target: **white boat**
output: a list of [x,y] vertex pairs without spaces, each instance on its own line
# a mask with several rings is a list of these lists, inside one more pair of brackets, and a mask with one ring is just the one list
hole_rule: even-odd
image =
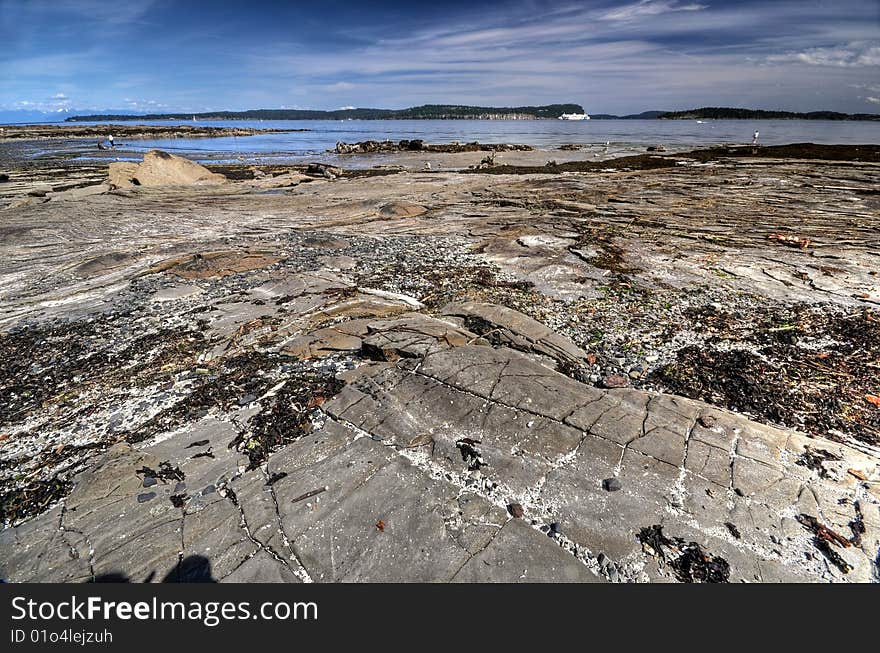
[[579,121],[584,120],[590,120],[590,116],[585,113],[581,114],[563,114],[558,117],[559,120]]

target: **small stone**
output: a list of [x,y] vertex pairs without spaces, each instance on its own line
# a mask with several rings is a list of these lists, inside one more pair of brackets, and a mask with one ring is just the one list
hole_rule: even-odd
[[629,386],[629,380],[624,376],[615,374],[606,376],[602,381],[602,385],[606,388],[623,388]]
[[153,499],[157,496],[155,492],[149,492],[147,493],[142,493],[137,496],[137,503],[144,503]]
[[559,534],[560,532],[560,525],[558,522],[554,522],[550,524],[550,533],[553,534]]
[[513,518],[522,518],[524,514],[524,510],[521,504],[517,503],[512,503],[507,506],[508,513],[509,512]]
[[701,415],[698,420],[701,426],[705,428],[711,428],[715,426],[717,422],[716,418],[711,415]]
[[603,489],[609,492],[615,492],[621,490],[622,486],[619,480],[615,477],[611,477],[603,480],[602,485]]
[[254,394],[247,394],[240,398],[237,402],[239,406],[244,406],[249,404],[256,400],[257,398]]
[[157,482],[155,478],[149,476],[145,476],[143,480],[142,486],[145,488],[151,487],[157,484]]
[[619,573],[615,565],[610,565],[607,570],[609,579],[612,583],[616,583],[620,581]]

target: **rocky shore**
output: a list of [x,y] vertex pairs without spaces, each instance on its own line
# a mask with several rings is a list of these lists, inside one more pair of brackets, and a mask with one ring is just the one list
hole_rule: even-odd
[[332,151],[336,154],[368,154],[398,152],[449,153],[480,152],[506,152],[517,151],[528,152],[534,150],[531,146],[519,144],[482,144],[478,142],[442,144],[428,144],[421,140],[401,140],[396,142],[391,140],[377,141],[372,140],[349,144],[344,142],[338,142]]
[[0,187],[0,575],[6,581],[189,580],[196,559],[200,575],[223,581],[867,582],[880,580],[880,261],[879,147],[798,146],[653,153],[606,161],[584,158],[557,165],[477,165],[484,151],[471,153],[475,170],[352,170],[328,166],[200,166],[163,154],[108,174],[106,166],[9,166]]
[[192,125],[126,125],[114,124],[82,125],[72,124],[70,125],[9,125],[0,127],[0,140],[27,140],[69,138],[96,138],[103,139],[112,133],[116,138],[135,139],[154,139],[247,136],[263,133],[279,133],[291,131],[310,131],[306,129],[291,130],[287,129],[260,129],[237,127],[219,127]]

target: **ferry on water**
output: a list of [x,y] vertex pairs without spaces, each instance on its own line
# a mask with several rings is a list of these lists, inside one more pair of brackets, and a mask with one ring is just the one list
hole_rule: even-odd
[[581,114],[563,114],[557,119],[562,120],[577,121],[586,120],[590,120],[590,116],[585,113]]

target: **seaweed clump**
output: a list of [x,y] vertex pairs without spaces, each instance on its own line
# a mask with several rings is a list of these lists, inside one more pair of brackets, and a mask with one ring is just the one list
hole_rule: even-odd
[[796,516],[797,521],[806,529],[813,533],[813,544],[825,557],[829,561],[845,575],[853,569],[832,546],[847,548],[851,546],[852,542],[818,521],[815,517],[803,513]]
[[[870,309],[845,314],[833,308],[798,305],[758,315],[717,311],[707,308],[695,309],[687,316],[701,324],[710,335],[702,346],[689,346],[679,350],[675,361],[656,370],[652,375],[667,391],[735,409],[766,422],[796,427],[811,434],[842,442],[849,438],[874,446],[880,444],[880,407],[872,401],[876,391],[877,370],[880,365],[880,316]],[[816,461],[803,461],[810,466]]]
[[70,492],[72,485],[69,481],[54,478],[49,480],[36,480],[16,488],[6,488],[0,489],[0,523],[6,525],[19,523],[30,517],[42,513],[54,503],[64,497]]
[[267,391],[278,379],[271,373],[284,362],[297,360],[293,357],[261,352],[245,352],[223,361],[218,367],[194,378],[194,389],[185,398],[159,413],[126,436],[128,443],[140,442],[156,434],[173,430],[185,423],[199,419],[215,408],[226,411],[255,399]]
[[167,328],[135,334],[128,322],[130,314],[116,313],[85,320],[52,323],[45,326],[22,328],[0,336],[0,410],[8,423],[15,423],[55,405],[71,407],[82,394],[93,389],[112,392],[135,385],[147,385],[161,379],[170,379],[177,370],[186,368],[193,357],[205,347],[204,335],[196,329]]
[[729,583],[730,564],[723,558],[706,553],[697,542],[686,543],[681,537],[668,538],[663,532],[662,525],[652,525],[654,526],[641,528],[637,536],[645,552],[668,563],[678,581],[684,583]]
[[255,469],[265,462],[271,452],[312,432],[316,420],[320,413],[319,408],[325,401],[338,393],[345,384],[331,373],[318,370],[304,369],[286,381],[278,391],[263,400],[267,403],[263,410],[249,419],[247,428],[243,428],[229,444],[229,448],[235,448],[249,456],[248,470]]

